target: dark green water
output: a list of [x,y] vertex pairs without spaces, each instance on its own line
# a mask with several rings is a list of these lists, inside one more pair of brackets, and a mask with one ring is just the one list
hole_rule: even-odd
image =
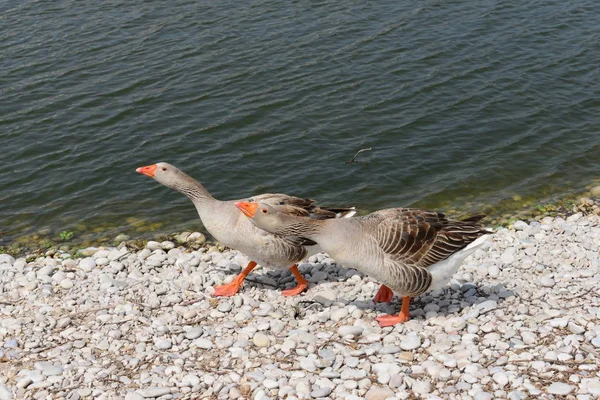
[[[59,1],[5,1],[0,4],[0,198],[0,242],[42,229],[74,231],[77,238],[93,227],[108,229],[107,236],[144,227],[166,232],[199,227],[195,211],[186,198],[133,171],[139,166],[166,160],[197,178],[218,198],[237,198],[263,192],[282,192],[315,198],[326,204],[353,204],[367,210],[400,205],[478,211],[504,204],[516,195],[542,202],[574,192],[600,176],[600,2],[595,0],[553,1],[408,1],[346,2],[333,1],[167,2],[128,0],[99,2]],[[374,150],[360,154],[358,164],[346,164],[356,151],[367,146]]]

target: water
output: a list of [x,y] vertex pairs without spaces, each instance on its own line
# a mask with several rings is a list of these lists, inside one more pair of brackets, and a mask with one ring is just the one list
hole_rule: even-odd
[[[367,210],[400,205],[482,212],[507,203],[516,195],[539,203],[580,190],[600,175],[600,24],[600,3],[594,0],[528,2],[512,1],[390,1],[341,3],[337,1],[165,2],[131,0],[100,2],[54,1],[6,1],[0,4],[0,133],[2,168],[0,180],[0,242],[45,229],[55,235],[65,229],[75,230],[75,238],[124,232],[200,229],[194,207],[181,195],[133,172],[136,167],[160,161],[168,161],[199,179],[216,198],[238,198],[264,192],[282,192],[315,198],[326,204],[353,204]],[[354,164],[346,164],[359,149],[370,147]]]

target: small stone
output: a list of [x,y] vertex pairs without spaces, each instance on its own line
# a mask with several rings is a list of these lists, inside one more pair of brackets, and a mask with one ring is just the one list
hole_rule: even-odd
[[199,232],[193,232],[188,236],[187,241],[189,243],[193,243],[198,244],[200,245],[205,243],[206,239],[205,235]]
[[352,380],[348,380],[342,383],[345,389],[351,390],[355,389],[358,387],[358,383],[356,381]]
[[419,348],[421,345],[421,340],[419,336],[417,335],[408,335],[407,337],[403,339],[400,343],[400,349],[408,351],[413,350]]
[[347,366],[351,368],[353,368],[357,367],[360,361],[359,358],[350,356],[345,358],[344,363]]
[[332,391],[332,389],[333,388],[325,386],[327,387],[320,387],[313,389],[311,393],[311,397],[316,398],[320,398],[329,396]]
[[409,362],[412,362],[414,358],[414,353],[409,351],[403,351],[396,356],[401,360]]
[[322,271],[316,271],[314,272],[313,272],[309,280],[311,282],[318,283],[318,282],[326,280],[328,276],[327,273],[326,273]]
[[128,392],[125,397],[125,400],[143,400],[145,397],[135,392]]
[[62,288],[67,290],[72,288],[74,285],[74,284],[70,279],[66,278],[60,281],[60,285]]
[[343,325],[338,328],[338,334],[343,337],[346,336],[360,336],[364,330],[364,328],[359,326],[355,326]]
[[81,259],[79,263],[79,268],[86,272],[90,272],[96,267],[96,263],[93,257],[87,257],[82,259]]
[[493,278],[495,278],[499,276],[500,274],[500,270],[498,266],[494,264],[495,265],[490,265],[487,270],[488,275]]
[[452,333],[457,332],[463,329],[466,325],[467,324],[464,318],[458,317],[454,317],[456,318],[450,318],[446,323],[444,326],[444,329],[446,333]]
[[418,380],[413,383],[412,388],[414,392],[423,395],[429,394],[431,390],[431,383],[427,381],[424,381]]
[[227,301],[221,301],[217,307],[217,310],[224,313],[231,311],[232,307],[232,305]]
[[303,343],[310,344],[314,344],[318,341],[315,335],[309,332],[302,331],[298,333],[298,336],[299,340]]
[[571,321],[570,321],[567,326],[570,331],[574,334],[581,334],[585,332],[587,330],[581,326]]
[[155,345],[158,349],[162,350],[166,350],[171,348],[172,346],[172,341],[167,339],[156,339],[155,341]]
[[382,387],[372,386],[367,392],[365,396],[366,400],[384,400],[390,397],[395,397],[395,393],[390,388],[386,388]]
[[492,400],[494,399],[493,395],[487,392],[482,391],[478,391],[478,392],[474,394],[473,399],[476,400]]
[[105,351],[109,349],[110,348],[110,344],[108,340],[109,339],[103,339],[95,346],[97,349]]
[[[304,380],[302,380],[296,384],[296,390],[298,393],[304,395],[301,397],[307,397],[311,390],[309,381]],[[254,400],[258,397],[255,395]]]
[[262,382],[265,380],[265,376],[263,372],[255,370],[255,371],[248,372],[246,375],[253,380],[258,382]]
[[340,308],[333,311],[331,313],[330,319],[335,322],[338,322],[348,316],[348,310],[344,308]]
[[0,400],[12,400],[13,398],[12,392],[6,386],[2,384],[0,384]]
[[478,304],[477,305],[476,307],[479,311],[480,315],[491,311],[497,308],[497,302],[494,300],[487,300],[483,302]]
[[41,372],[44,376],[48,376],[61,375],[63,371],[63,367],[54,365],[52,363],[48,362],[37,362],[34,364],[36,369]]
[[596,396],[600,396],[600,379],[598,378],[583,378],[581,386],[582,386],[587,389],[587,391],[591,394]]
[[199,337],[203,334],[204,330],[202,327],[198,326],[194,327],[193,327],[185,333],[185,337],[190,340],[191,340],[195,339]]
[[596,348],[600,348],[600,336],[598,336],[594,338],[591,341],[592,345],[596,347]]
[[67,317],[63,318],[61,318],[57,323],[56,327],[59,329],[61,329],[65,328],[69,325],[71,324],[71,318]]
[[384,346],[379,349],[378,352],[380,354],[395,354],[400,352],[401,350],[401,348],[391,345],[387,345],[389,346]]
[[125,234],[118,234],[113,240],[113,242],[118,243],[119,243],[130,240],[131,238],[129,235]]
[[197,375],[193,374],[186,374],[182,379],[182,383],[193,387],[199,385],[201,382],[200,378]]
[[354,369],[346,369],[341,372],[341,374],[340,378],[343,380],[360,380],[366,377],[368,373],[364,370]]
[[106,257],[99,257],[101,258],[96,258],[95,261],[97,266],[105,266],[109,264],[110,262],[110,260]]
[[500,388],[502,388],[507,385],[509,381],[508,377],[505,372],[499,371],[501,372],[496,372],[493,376],[493,380],[497,383]]
[[323,292],[318,294],[314,296],[313,300],[321,304],[326,307],[330,306],[337,300],[337,296],[336,292],[332,290],[332,291]]
[[38,270],[38,277],[49,276],[51,276],[54,270],[54,267],[50,266],[44,266]]
[[171,365],[167,367],[166,368],[164,371],[167,376],[171,376],[176,375],[181,373],[182,371],[181,367],[180,367],[176,365]]
[[171,393],[171,392],[170,388],[166,387],[148,387],[150,388],[140,389],[136,391],[136,392],[145,398],[150,398],[163,396]]
[[521,220],[517,220],[513,225],[514,229],[518,231],[520,231],[525,230],[528,226],[529,225],[525,222]]
[[537,340],[537,336],[534,332],[528,331],[523,331],[521,334],[522,339],[524,344],[534,344]]
[[306,357],[301,357],[300,360],[300,367],[305,370],[311,372],[315,372],[317,369],[312,359],[310,359]]
[[265,379],[262,383],[264,387],[270,390],[271,389],[273,389],[279,387],[279,383],[277,381],[270,379]]
[[213,345],[213,343],[209,340],[205,338],[199,338],[194,341],[194,344],[196,347],[208,350],[212,349]]
[[551,277],[546,275],[546,276],[541,277],[539,281],[541,286],[546,287],[554,287],[555,284],[555,280]]
[[600,186],[597,186],[590,189],[590,193],[592,197],[596,197],[596,198],[600,197]]
[[253,340],[254,345],[258,347],[268,347],[270,343],[269,337],[266,335],[262,333],[259,332],[254,335],[252,340]]
[[170,250],[174,248],[175,246],[175,244],[173,242],[169,241],[164,241],[160,243],[161,248],[165,250]]
[[[28,377],[24,377],[17,382],[16,385],[17,388],[27,388],[31,383],[32,385],[33,381],[32,379]],[[0,397],[1,399],[1,395]]]
[[150,251],[154,251],[161,248],[160,245],[160,243],[155,241],[148,241],[146,245],[146,248],[150,250]]
[[560,382],[555,382],[546,388],[547,392],[551,394],[562,395],[566,395],[570,393],[573,389],[574,387],[570,385]]
[[12,265],[16,262],[15,258],[8,254],[0,254],[0,264],[7,264]]

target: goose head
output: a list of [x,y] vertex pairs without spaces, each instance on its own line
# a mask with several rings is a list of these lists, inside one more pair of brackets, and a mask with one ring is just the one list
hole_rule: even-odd
[[283,214],[267,204],[256,202],[239,201],[235,203],[236,207],[258,227],[269,232],[275,233],[275,232],[283,223],[282,218]]
[[320,228],[320,221],[307,217],[289,215],[277,208],[261,202],[252,202],[238,201],[235,204],[246,217],[248,217],[253,224],[260,229],[277,235],[286,236],[301,236],[318,232]]
[[172,165],[168,163],[162,162],[154,164],[137,168],[136,172],[150,177],[154,179],[158,182],[168,187],[177,189],[180,185],[184,174],[178,169]]

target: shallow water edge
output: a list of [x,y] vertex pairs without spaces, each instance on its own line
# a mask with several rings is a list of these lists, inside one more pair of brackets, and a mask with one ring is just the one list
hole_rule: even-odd
[[[117,246],[122,243],[134,248],[143,248],[148,241],[172,241],[180,245],[194,248],[205,243],[221,251],[225,249],[217,242],[212,241],[212,237],[204,229],[198,217],[183,226],[169,226],[168,222],[150,222],[132,217],[127,219],[120,226],[113,222],[104,223],[100,220],[98,224],[92,227],[81,224],[72,224],[54,229],[42,229],[37,231],[32,227],[31,231],[22,235],[16,234],[0,237],[0,254],[5,253],[15,256],[27,255],[31,256],[57,252],[70,253],[75,257],[84,255],[79,252],[84,248],[103,246]],[[454,218],[463,218],[471,214],[482,213],[487,215],[484,221],[491,227],[510,226],[519,220],[528,221],[540,220],[545,217],[568,216],[578,212],[585,214],[600,214],[600,180],[596,180],[586,186],[584,191],[573,193],[542,203],[537,198],[515,195],[510,199],[496,205],[482,205],[478,210],[471,204],[466,204],[466,209],[457,208],[436,209]],[[366,214],[370,211],[360,209],[358,214]],[[189,237],[191,233],[202,237],[193,236],[191,241]]]

